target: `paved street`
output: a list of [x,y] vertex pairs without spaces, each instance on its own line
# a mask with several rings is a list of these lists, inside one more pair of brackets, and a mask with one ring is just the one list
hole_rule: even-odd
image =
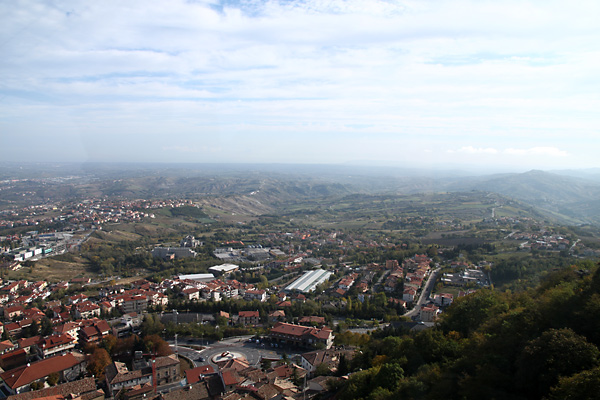
[[[262,343],[260,344],[247,342],[253,336],[244,336],[235,338],[225,339],[221,341],[208,344],[205,349],[198,351],[186,346],[189,345],[189,341],[179,341],[177,351],[181,355],[191,360],[194,367],[209,364],[215,366],[212,358],[227,351],[240,354],[248,361],[250,365],[259,366],[261,357],[276,358],[281,356],[285,352],[290,358],[296,355],[295,349],[277,349],[273,348],[268,344]],[[175,351],[174,343],[170,341],[171,348]],[[206,361],[200,361],[201,357]],[[196,341],[194,344],[199,345]]]
[[420,307],[422,305],[426,302],[430,295],[434,287],[436,280],[438,274],[441,268],[437,268],[432,271],[425,285],[422,290],[421,294],[418,300],[414,305],[413,309],[406,313],[405,316],[411,317],[419,313]]
[[171,347],[173,351],[182,356],[188,359],[192,362],[194,368],[205,363],[203,363],[198,361],[198,360],[201,355],[199,351],[192,349],[191,348],[179,345],[178,345],[177,349],[172,343]]

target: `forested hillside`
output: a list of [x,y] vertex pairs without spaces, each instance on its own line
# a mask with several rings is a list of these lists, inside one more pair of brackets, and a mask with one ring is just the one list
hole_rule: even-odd
[[[339,385],[341,399],[542,399],[589,399],[600,394],[600,321],[597,317],[600,312],[600,269],[588,262],[561,270],[549,275],[536,289],[516,294],[483,290],[459,299],[449,308],[436,328],[413,334],[391,331],[374,334],[351,364],[350,369],[354,371],[349,380]],[[337,342],[353,342],[346,335]]]

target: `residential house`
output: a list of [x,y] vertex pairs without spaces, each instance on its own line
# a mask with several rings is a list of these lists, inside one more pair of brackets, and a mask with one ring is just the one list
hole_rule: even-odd
[[148,305],[148,301],[147,297],[142,295],[130,296],[122,296],[121,308],[124,314],[128,314],[133,312],[137,313],[141,313],[146,311]]
[[286,301],[278,301],[276,304],[277,307],[279,308],[283,308],[292,307],[292,303],[288,300],[284,300]]
[[253,326],[259,324],[259,311],[240,311],[238,315],[238,324],[250,326]]
[[46,316],[43,312],[36,307],[31,307],[33,308],[25,309],[23,310],[23,314],[24,318],[29,318],[38,323]]
[[16,394],[31,390],[31,384],[35,382],[39,382],[45,385],[48,376],[55,373],[59,375],[59,382],[72,381],[76,379],[82,374],[86,372],[86,365],[85,358],[82,354],[73,352],[45,359],[1,373],[0,376],[5,393]]
[[319,328],[283,323],[278,323],[271,329],[269,337],[273,340],[285,344],[290,344],[303,347],[315,347],[322,346],[327,349],[328,349],[332,346],[334,337],[332,330],[325,328]]
[[244,296],[245,300],[251,301],[253,300],[257,300],[261,302],[265,302],[267,300],[266,291],[264,290],[246,290]]
[[314,378],[307,381],[306,386],[305,393],[307,398],[314,398],[320,393],[326,392],[329,387],[329,383],[333,381],[338,381],[342,379],[342,378],[330,376],[319,376]]
[[354,283],[355,282],[353,277],[352,276],[348,276],[341,279],[338,284],[338,287],[342,289],[347,291]]
[[436,306],[432,304],[428,305],[426,305],[421,307],[419,311],[419,317],[421,321],[426,322],[434,322],[436,319],[439,312],[439,308]]
[[111,313],[114,307],[114,304],[109,301],[106,300],[101,302],[97,305],[99,305],[101,309],[101,313],[103,313],[107,314]]
[[17,293],[20,287],[19,286],[19,282],[11,282],[0,289],[1,292],[13,295]]
[[105,376],[106,386],[109,396],[112,396],[117,393],[120,389],[151,382],[152,373],[145,373],[141,370],[130,371],[124,363],[114,361],[105,368]]
[[111,333],[111,328],[108,323],[104,320],[99,320],[88,326],[82,328],[79,332],[79,341],[83,344],[97,344],[102,341],[102,339]]
[[437,306],[441,307],[445,307],[451,305],[453,301],[453,295],[449,293],[442,293],[434,296],[434,302]]
[[103,391],[96,388],[95,378],[89,377],[83,379],[60,384],[39,390],[20,393],[15,395],[9,396],[9,400],[24,400],[47,399],[57,400],[62,399],[85,400],[103,400],[105,397]]
[[408,287],[404,289],[403,296],[402,300],[403,300],[408,303],[410,303],[414,302],[417,291],[415,288],[411,287]]
[[196,288],[189,288],[182,290],[181,294],[183,295],[186,300],[191,301],[196,301],[200,299],[200,290]]
[[30,327],[33,322],[33,320],[29,318],[28,318],[15,322],[9,323],[5,325],[4,326],[4,330],[12,337],[20,335],[23,329]]
[[45,281],[40,281],[33,283],[31,286],[32,291],[35,293],[41,293],[46,287],[47,289],[48,283]]
[[175,382],[180,379],[180,362],[176,355],[173,354],[168,356],[158,357],[155,360],[156,377],[157,381],[157,385],[161,385]]
[[12,351],[4,353],[5,354],[0,355],[0,367],[3,370],[8,370],[13,369],[26,364],[28,359],[28,353],[23,349],[17,349]]
[[161,400],[204,400],[221,399],[221,395],[223,391],[222,383],[220,378],[218,376],[214,377],[208,378],[180,389],[161,394]]
[[75,318],[80,319],[88,319],[94,317],[99,317],[101,313],[101,308],[100,306],[89,301],[86,301],[78,303],[74,306],[75,308]]
[[[42,340],[42,336],[32,336],[34,337],[20,339],[17,341],[18,347],[25,350],[28,354],[32,354],[32,349],[36,344]],[[35,351],[34,349],[34,353],[35,355]]]
[[281,310],[276,310],[268,314],[269,323],[270,322],[277,322],[285,320],[285,311]]
[[301,367],[303,368],[311,375],[313,374],[319,365],[324,364],[334,373],[337,369],[342,357],[345,357],[347,361],[351,360],[353,356],[353,350],[339,350],[328,349],[324,350],[317,350],[301,354]]
[[69,336],[77,341],[79,336],[78,333],[81,328],[81,322],[76,322],[70,321],[63,324],[55,326],[53,330],[54,334],[64,334]]
[[38,341],[35,345],[35,350],[39,357],[43,359],[62,354],[64,354],[70,351],[74,348],[76,343],[75,339],[67,335],[63,334],[58,335],[54,334]]
[[5,320],[12,320],[12,319],[20,316],[23,315],[24,310],[24,306],[22,305],[12,305],[14,306],[5,307],[4,310],[4,316]]
[[195,368],[191,369],[185,371],[187,384],[193,384],[203,379],[207,376],[212,375],[216,375],[217,373],[212,366],[208,365],[202,365]]
[[18,348],[18,345],[14,343],[9,340],[5,340],[0,342],[0,355],[1,355],[14,350]]
[[[146,294],[147,297],[149,302],[152,306],[158,306],[160,307],[167,306],[169,301],[168,297],[166,294],[154,291],[147,291]],[[199,290],[198,299],[199,299],[201,293]]]
[[78,294],[68,297],[67,302],[68,305],[71,305],[84,302],[84,301],[88,301],[88,296],[84,294],[80,293],[82,294]]

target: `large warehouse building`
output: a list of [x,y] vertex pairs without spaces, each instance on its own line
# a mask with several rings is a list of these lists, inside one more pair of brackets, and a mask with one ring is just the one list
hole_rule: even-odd
[[296,290],[306,293],[312,291],[320,284],[328,280],[333,273],[322,269],[318,269],[316,270],[308,271],[299,278],[285,288],[285,290],[289,291]]

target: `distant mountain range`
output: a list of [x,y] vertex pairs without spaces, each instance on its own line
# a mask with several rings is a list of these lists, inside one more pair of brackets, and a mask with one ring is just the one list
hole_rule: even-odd
[[564,224],[589,224],[600,225],[600,169],[560,171],[549,172],[534,170],[527,172],[476,176],[460,171],[440,170],[432,171],[377,167],[322,165],[242,164],[61,164],[49,164],[2,165],[0,179],[48,178],[71,176],[68,180],[60,180],[51,183],[36,181],[8,185],[3,191],[3,200],[17,200],[23,197],[20,193],[25,188],[36,194],[29,201],[47,200],[54,198],[81,198],[106,195],[127,198],[151,198],[179,196],[194,198],[205,196],[225,196],[241,204],[246,202],[255,204],[256,213],[271,211],[288,202],[321,197],[337,198],[355,193],[364,194],[402,194],[475,191],[492,192],[520,201],[534,207],[547,217]]
[[497,176],[483,177],[471,182],[466,181],[458,182],[448,186],[447,190],[480,190],[493,192],[516,199],[535,207],[547,215],[556,219],[560,222],[572,224],[600,224],[600,180],[588,179],[534,170],[525,173]]

